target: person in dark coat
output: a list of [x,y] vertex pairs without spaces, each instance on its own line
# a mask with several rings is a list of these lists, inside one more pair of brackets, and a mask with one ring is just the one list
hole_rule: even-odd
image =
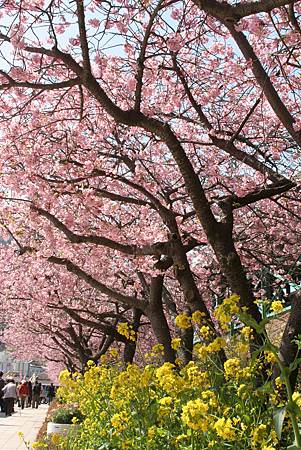
[[36,380],[32,387],[32,408],[36,408],[37,409],[40,403],[41,385],[42,384],[37,381],[39,380]]
[[32,402],[32,382],[30,380],[27,382],[28,388],[28,399],[27,406],[30,407]]
[[0,404],[1,412],[5,412],[4,403],[4,398],[3,400],[4,392],[1,390],[4,388],[5,384],[5,382],[3,378],[3,373],[4,372],[0,371]]
[[47,388],[47,392],[48,404],[50,404],[54,398],[55,396],[55,388],[53,384],[52,382]]

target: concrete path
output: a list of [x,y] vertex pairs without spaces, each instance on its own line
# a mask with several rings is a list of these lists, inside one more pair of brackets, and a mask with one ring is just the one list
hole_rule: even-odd
[[38,409],[26,408],[22,410],[20,415],[20,410],[15,404],[15,413],[9,417],[0,417],[0,450],[26,450],[27,447],[18,435],[18,432],[23,432],[25,441],[34,442],[44,420],[48,409],[48,405],[40,405]]

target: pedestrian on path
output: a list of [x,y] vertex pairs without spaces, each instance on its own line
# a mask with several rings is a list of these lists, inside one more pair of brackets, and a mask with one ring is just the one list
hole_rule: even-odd
[[55,396],[55,388],[53,384],[52,382],[47,388],[47,394],[48,404],[50,404],[54,398]]
[[2,390],[4,393],[4,404],[5,412],[6,416],[11,416],[13,411],[14,411],[14,403],[17,398],[17,391],[15,383],[13,379],[9,379],[7,384],[6,384]]
[[19,397],[20,399],[20,403],[21,409],[24,409],[25,403],[27,403],[28,396],[29,392],[28,386],[26,380],[22,380],[21,384],[18,390]]
[[30,379],[27,383],[28,387],[29,394],[28,392],[28,398],[27,407],[30,407],[32,402],[32,383]]
[[5,382],[3,378],[3,373],[4,372],[0,371],[0,404],[1,412],[5,412],[4,405],[4,398],[3,400],[4,393],[2,389],[4,388],[5,384]]
[[38,408],[40,401],[41,387],[41,383],[38,382],[38,380],[36,380],[32,388],[32,408]]

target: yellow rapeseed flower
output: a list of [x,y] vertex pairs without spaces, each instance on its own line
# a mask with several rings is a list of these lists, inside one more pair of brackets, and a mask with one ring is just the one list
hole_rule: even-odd
[[299,408],[301,408],[301,396],[300,392],[296,391],[292,394],[292,400],[296,403]]
[[172,397],[168,396],[166,397],[164,397],[160,399],[158,403],[161,405],[166,406],[171,406],[173,401]]
[[265,351],[264,354],[265,360],[267,363],[274,364],[276,362],[276,358],[273,352],[269,351]]
[[129,340],[134,341],[136,340],[136,334],[134,330],[133,331],[133,327],[126,322],[120,322],[119,324],[118,322],[117,329],[118,333],[124,336]]
[[173,338],[171,342],[171,347],[175,350],[176,350],[180,347],[181,343],[181,339],[179,338]]
[[55,433],[51,435],[51,441],[53,445],[59,445],[61,441],[61,436],[57,433]]
[[118,352],[117,348],[111,348],[109,352],[110,356],[114,358],[116,358],[118,356]]
[[156,434],[157,428],[156,426],[152,426],[150,427],[149,427],[147,432],[148,438],[149,440],[153,440]]
[[256,447],[258,444],[262,444],[266,438],[267,431],[267,427],[265,424],[261,424],[255,428],[254,429],[251,436],[252,445]]
[[247,388],[246,384],[240,384],[237,389],[237,394],[239,398],[240,396],[243,400],[245,398],[245,394],[247,390]]
[[164,346],[162,344],[158,343],[159,344],[155,344],[152,348],[153,357],[154,356],[156,355],[154,354],[163,354],[164,350]]
[[215,394],[214,392],[209,390],[204,390],[201,395],[203,400],[205,400],[209,405],[210,406],[216,408],[218,405],[217,399]]
[[63,370],[62,370],[59,375],[59,379],[60,383],[62,383],[68,380],[69,379],[71,374],[70,373],[67,369]]
[[199,329],[199,333],[201,337],[205,339],[209,339],[209,338],[212,333],[209,327],[210,326],[206,326],[204,325]]
[[227,418],[222,417],[215,422],[214,427],[215,430],[217,434],[221,437],[226,440],[231,441],[235,439],[235,428],[233,427],[233,423],[230,417],[226,419]]
[[184,405],[182,409],[182,413],[181,417],[183,422],[190,428],[194,430],[200,430],[204,432],[208,431],[209,425],[208,415],[209,405],[200,399],[195,399],[197,400],[192,400],[188,401],[186,405]]
[[162,417],[169,415],[171,413],[173,400],[171,397],[162,397],[158,402],[160,406],[159,409],[158,414],[161,418]]
[[238,313],[240,309],[238,304],[239,302],[239,296],[235,294],[234,294],[229,297],[224,299],[223,303],[217,307],[214,313],[215,316],[218,321],[223,329],[227,329],[230,321],[231,321],[233,315],[237,314]]
[[112,416],[111,421],[112,426],[119,432],[122,432],[127,428],[129,420],[129,417],[125,411],[120,412],[122,413],[117,413]]
[[205,316],[205,313],[204,313],[200,311],[196,311],[192,314],[192,317],[191,318],[193,322],[199,325],[201,325],[202,322]]
[[212,342],[207,345],[207,352],[210,353],[216,353],[226,347],[226,340],[220,337],[216,337]]
[[174,396],[178,394],[182,387],[183,382],[180,376],[176,373],[175,369],[175,365],[171,363],[164,363],[162,366],[156,369],[156,375],[159,385],[165,390],[168,395],[172,395]]
[[93,360],[89,360],[87,363],[87,367],[89,367],[90,368],[95,366],[95,362]]
[[194,352],[200,360],[205,360],[208,355],[208,347],[206,345],[200,344],[198,343],[197,345],[196,343],[193,349]]
[[183,329],[187,329],[191,327],[191,317],[184,313],[180,314],[175,318],[175,323],[177,327]]
[[41,449],[45,449],[45,443],[40,441],[36,441],[32,443],[31,446],[33,450]]
[[241,369],[240,360],[237,358],[230,358],[224,363],[224,367],[226,378],[237,378],[239,374]]
[[243,337],[245,340],[249,341],[253,337],[252,335],[253,331],[250,326],[246,326],[241,329],[240,333]]
[[271,303],[271,311],[276,312],[274,313],[278,313],[282,311],[283,309],[283,305],[281,301],[280,300],[276,300]]

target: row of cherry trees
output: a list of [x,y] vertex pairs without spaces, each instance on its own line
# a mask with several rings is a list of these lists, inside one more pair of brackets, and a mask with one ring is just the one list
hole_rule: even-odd
[[[174,361],[175,354],[170,342],[174,334],[173,319],[180,311],[202,311],[213,328],[211,299],[236,292],[255,320],[260,321],[254,289],[261,267],[267,267],[276,273],[287,272],[300,253],[300,201],[299,180],[301,132],[300,87],[301,2],[272,0],[218,2],[214,0],[137,2],[119,0],[104,3],[97,0],[18,2],[3,0],[0,22],[1,55],[0,88],[1,152],[1,226],[11,245],[1,247],[1,302],[4,321],[8,324],[5,339],[21,356],[39,355],[55,363],[81,369],[90,358],[96,360],[117,342],[123,344],[125,360],[132,361],[137,345],[118,332],[118,323],[127,321],[137,333],[139,350],[156,341],[163,345],[165,361]],[[283,357],[293,353],[286,335],[283,340]],[[190,357],[191,333],[186,333],[186,360]],[[301,325],[292,312],[295,334],[301,332]]]

